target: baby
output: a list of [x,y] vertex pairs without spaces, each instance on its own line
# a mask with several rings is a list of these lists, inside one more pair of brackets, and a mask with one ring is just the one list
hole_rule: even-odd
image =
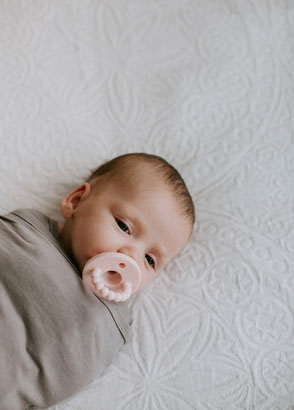
[[18,210],[0,217],[0,260],[1,264],[0,283],[1,296],[0,307],[1,334],[0,345],[0,409],[24,409],[31,405],[49,407],[77,393],[101,374],[110,363],[117,352],[129,338],[130,316],[126,303],[111,302],[96,296],[83,283],[81,275],[87,261],[94,256],[107,252],[114,252],[129,256],[137,263],[141,272],[140,290],[157,277],[162,270],[184,247],[190,238],[195,218],[193,202],[184,181],[174,167],[160,157],[141,153],[136,153],[119,156],[99,167],[86,181],[63,199],[61,209],[65,221],[63,226],[37,211],[29,210]]
[[179,252],[185,245],[190,237],[194,220],[194,209],[192,200],[182,179],[176,170],[161,158],[145,154],[129,154],[118,157],[98,168],[85,183],[66,196],[62,202],[61,207],[62,213],[65,219],[65,225],[59,227],[61,232],[60,239],[68,254],[78,267],[81,272],[87,260],[95,255],[105,252],[114,251],[129,255],[139,264],[142,274],[141,289],[157,277],[160,272]]

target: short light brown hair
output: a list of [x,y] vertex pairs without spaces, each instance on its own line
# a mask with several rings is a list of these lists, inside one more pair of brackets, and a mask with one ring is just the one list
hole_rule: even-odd
[[160,156],[138,152],[140,153],[136,153],[124,154],[116,157],[109,161],[108,161],[101,165],[91,173],[86,182],[89,182],[95,178],[101,178],[99,177],[108,178],[119,177],[125,174],[123,171],[129,170],[131,166],[136,165],[141,161],[148,165],[152,166],[152,170],[159,173],[158,174],[167,185],[178,202],[183,213],[183,215],[187,216],[193,227],[195,220],[195,207],[192,198],[184,181],[180,174],[173,166]]

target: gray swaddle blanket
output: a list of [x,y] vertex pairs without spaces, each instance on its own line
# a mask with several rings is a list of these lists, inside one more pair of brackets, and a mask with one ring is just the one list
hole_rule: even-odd
[[67,256],[58,240],[58,223],[36,210],[18,210],[0,217],[0,410],[22,410],[29,406],[48,407],[77,393],[99,376],[111,362],[114,356],[130,336],[130,313],[125,303],[117,303],[101,300],[85,287],[78,270]]

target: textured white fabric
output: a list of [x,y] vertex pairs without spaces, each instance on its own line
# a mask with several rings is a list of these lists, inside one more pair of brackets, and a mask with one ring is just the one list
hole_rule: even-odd
[[197,222],[190,244],[155,283],[132,299],[134,340],[124,348],[108,371],[82,394],[66,403],[55,406],[54,410],[235,410],[294,410],[294,236],[293,232],[294,180],[293,112],[294,108],[294,0],[0,0],[0,189],[2,213],[17,208],[34,207],[58,219],[61,198],[103,161],[124,152],[141,151],[162,155],[177,167],[186,180],[197,206]]

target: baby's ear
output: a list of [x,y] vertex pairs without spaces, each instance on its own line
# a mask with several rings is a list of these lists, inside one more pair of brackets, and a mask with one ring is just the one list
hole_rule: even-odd
[[62,214],[65,219],[70,219],[78,205],[81,201],[86,199],[89,195],[91,191],[91,185],[88,183],[84,183],[84,184],[80,186],[66,196],[63,200],[61,204],[61,210]]

